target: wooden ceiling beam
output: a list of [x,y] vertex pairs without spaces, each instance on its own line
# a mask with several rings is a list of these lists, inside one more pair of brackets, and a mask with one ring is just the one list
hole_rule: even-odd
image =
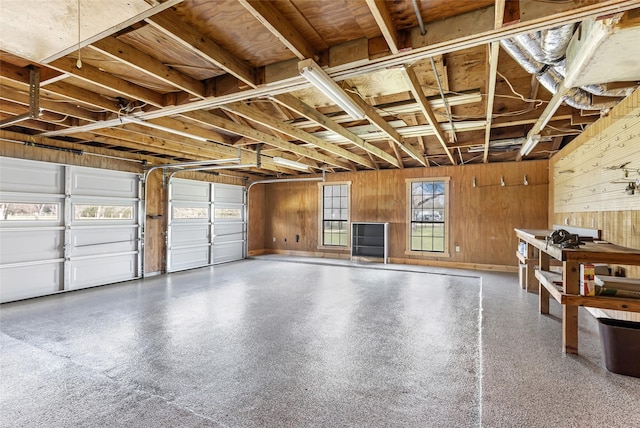
[[[113,145],[117,145],[129,148],[137,148],[156,153],[177,157],[191,158],[195,160],[205,160],[209,159],[234,158],[238,156],[238,149],[216,143],[190,142],[180,142],[154,137],[148,137],[145,133],[119,128],[97,130],[95,135],[89,133],[76,135],[77,137]],[[257,163],[257,156],[256,152],[243,148],[240,152],[241,164]],[[262,168],[276,172],[280,171],[280,167],[267,159],[262,162]]]
[[198,126],[175,119],[167,117],[148,120],[147,122],[183,133],[189,134],[206,139],[210,141],[227,145],[232,145],[235,141],[232,137],[218,132],[214,130],[202,128]]
[[381,31],[383,36],[389,47],[392,54],[397,54],[399,51],[398,35],[396,30],[385,0],[365,0],[377,24]]
[[107,56],[115,60],[126,64],[147,75],[151,76],[179,89],[202,99],[205,98],[205,87],[204,83],[163,64],[158,60],[135,48],[122,42],[114,37],[110,37],[97,41],[88,47]]
[[162,94],[107,73],[87,63],[83,63],[82,68],[78,68],[76,64],[76,59],[69,57],[64,57],[48,64],[48,66],[61,72],[69,74],[74,77],[89,83],[120,94],[125,98],[132,100],[138,100],[156,107],[163,107],[163,98]]
[[[79,104],[92,106],[96,109],[118,112],[115,102],[88,90],[75,86],[65,82],[56,81],[55,83],[50,83],[43,87],[41,82],[40,95],[46,97],[55,98],[59,97]],[[29,86],[29,70],[12,64],[0,61],[0,69],[2,72],[0,78],[0,83],[18,89],[28,90]],[[42,66],[41,71],[46,71],[48,75],[55,71]],[[70,76],[64,73],[64,76]]]
[[221,129],[265,143],[304,157],[308,157],[317,161],[332,165],[349,170],[353,169],[350,164],[320,153],[315,150],[299,146],[250,127],[240,125],[230,120],[222,118],[211,113],[200,110],[186,113],[183,116],[210,126]]
[[493,116],[493,110],[495,99],[495,93],[497,77],[498,58],[500,49],[499,42],[493,42],[488,45],[488,57],[489,67],[487,79],[488,84],[486,100],[486,116],[485,139],[483,154],[483,162],[487,164],[488,160]]
[[244,7],[290,50],[300,59],[313,58],[317,58],[315,50],[299,32],[288,21],[276,8],[272,2],[261,0],[238,0]]
[[301,101],[292,95],[288,94],[281,94],[273,97],[273,100],[305,117],[309,120],[314,122],[323,127],[347,139],[350,143],[383,160],[400,169],[402,166],[394,157],[372,144],[367,142],[328,117],[322,114],[315,109]]
[[167,163],[166,159],[114,150],[98,147],[85,145],[80,143],[73,143],[49,138],[30,135],[0,129],[0,138],[13,141],[22,142],[27,146],[33,143],[42,144],[48,146],[74,150],[81,152],[94,153],[114,157],[126,158],[134,160],[145,160],[153,164]]
[[[39,101],[40,108],[49,111],[60,114],[64,116],[70,116],[89,121],[94,122],[98,120],[98,114],[90,112],[84,109],[65,103],[55,102],[41,97]],[[30,98],[28,93],[2,86],[0,89],[0,99],[10,101],[27,106],[30,106]]]
[[[488,83],[486,101],[486,117],[485,140],[483,154],[483,162],[488,164],[489,158],[489,151],[491,135],[491,131],[493,116],[493,110],[495,99],[495,94],[497,79],[498,59],[500,50],[498,40],[488,44],[488,72],[487,81]],[[498,30],[503,27],[505,12],[505,4],[506,0],[496,0],[494,7],[494,29]]]
[[408,143],[405,142],[403,137],[388,123],[377,113],[373,107],[356,94],[348,93],[348,94],[354,101],[358,105],[364,110],[366,118],[370,121],[370,123],[384,133],[407,154],[424,166],[426,166],[426,162],[421,154],[413,147]]
[[263,125],[273,130],[308,143],[318,148],[368,168],[375,169],[375,165],[368,159],[360,156],[336,145],[329,143],[324,140],[287,123],[276,120],[269,115],[256,108],[240,102],[223,105],[223,109],[228,110],[245,118]]
[[98,130],[94,133],[80,133],[73,136],[86,141],[93,141],[105,144],[150,152],[173,157],[188,158],[196,160],[215,158],[216,154],[207,155],[206,151],[200,150],[184,145],[179,146],[174,142],[151,136],[147,136],[133,131],[115,128]]
[[41,89],[41,94],[48,96],[69,100],[69,102],[81,105],[92,110],[101,110],[105,112],[118,113],[120,109],[115,101],[94,92],[70,84],[66,82],[57,82],[48,85]]
[[[443,149],[453,165],[457,164],[455,158],[451,153],[447,145],[447,141],[434,113],[425,95],[414,69],[411,67],[404,67],[405,76],[406,76],[412,93],[422,112],[425,118],[432,128]],[[423,165],[426,163],[422,157]]]
[[253,88],[257,87],[256,80],[255,70],[229,52],[224,49],[208,37],[201,33],[194,27],[185,22],[176,13],[171,10],[165,10],[165,11],[145,19],[146,22],[164,34],[201,57],[210,62],[223,69]]

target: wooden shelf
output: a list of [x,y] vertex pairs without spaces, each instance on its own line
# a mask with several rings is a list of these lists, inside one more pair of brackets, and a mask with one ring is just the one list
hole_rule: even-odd
[[367,257],[382,258],[385,264],[387,263],[388,255],[388,223],[352,222],[351,247],[351,260],[354,257]]
[[548,271],[543,271],[536,269],[535,273],[535,277],[537,278],[541,285],[545,287],[553,298],[560,303],[564,305],[563,300],[565,295],[562,289],[562,286],[555,283],[554,282],[562,283],[562,275],[560,274]]
[[528,258],[524,255],[518,252],[516,252],[516,256],[521,264],[533,265],[537,264],[537,258]]
[[554,272],[536,270],[535,275],[540,282],[549,292],[554,299],[563,305],[578,306],[625,311],[636,312],[640,312],[640,299],[605,296],[587,296],[568,294],[564,293],[561,285],[562,281],[562,275]]

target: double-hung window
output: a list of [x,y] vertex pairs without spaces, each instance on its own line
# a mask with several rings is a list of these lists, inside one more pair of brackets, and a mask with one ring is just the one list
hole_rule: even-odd
[[430,178],[428,179],[416,179],[408,180],[409,200],[409,219],[408,252],[437,253],[443,255],[448,255],[448,190],[449,178]]
[[349,183],[336,183],[326,184],[322,183],[320,187],[321,218],[320,225],[320,245],[323,247],[347,247],[349,243],[348,241],[349,221]]

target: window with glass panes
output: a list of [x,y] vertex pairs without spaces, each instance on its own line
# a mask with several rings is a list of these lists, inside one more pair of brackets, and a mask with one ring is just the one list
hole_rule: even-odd
[[336,185],[322,185],[322,202],[323,206],[322,213],[322,246],[348,246],[348,222],[349,218],[348,189],[348,184],[340,184]]
[[409,247],[410,251],[439,252],[446,252],[446,214],[448,180],[437,180],[435,181],[410,181],[410,226]]

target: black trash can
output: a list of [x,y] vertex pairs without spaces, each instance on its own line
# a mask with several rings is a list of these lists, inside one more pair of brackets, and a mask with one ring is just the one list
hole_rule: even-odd
[[629,321],[606,318],[598,318],[599,324],[599,330],[603,351],[605,366],[608,370],[614,373],[640,378],[640,322]]

